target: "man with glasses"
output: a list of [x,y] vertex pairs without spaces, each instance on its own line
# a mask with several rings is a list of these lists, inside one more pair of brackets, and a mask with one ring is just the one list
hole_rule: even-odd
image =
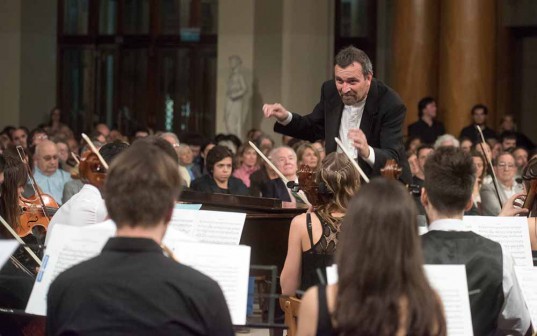
[[501,208],[510,197],[517,193],[522,192],[524,188],[523,185],[516,182],[515,177],[517,173],[517,169],[514,156],[508,152],[502,152],[495,161],[494,165],[494,169],[497,179],[501,204],[499,203],[493,182],[483,185],[480,192],[482,203],[482,209],[483,215],[490,216],[496,216],[500,213]]
[[44,140],[36,146],[36,150],[34,156],[34,161],[35,165],[34,174],[35,179],[38,185],[43,192],[53,197],[58,204],[62,204],[62,195],[65,184],[71,180],[70,174],[60,169],[59,168],[59,156],[58,149],[55,143],[49,140]]

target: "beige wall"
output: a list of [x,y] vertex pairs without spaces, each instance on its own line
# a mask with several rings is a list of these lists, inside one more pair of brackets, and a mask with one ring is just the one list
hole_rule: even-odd
[[4,0],[0,2],[0,46],[2,46],[2,50],[0,58],[0,72],[1,76],[0,85],[0,129],[7,125],[18,125],[19,121],[20,99],[20,74],[21,52],[21,4],[20,0]]
[[22,0],[22,18],[21,55],[22,65],[20,71],[20,123],[31,128],[48,119],[48,113],[55,104],[56,100],[56,40],[57,0],[38,1],[32,0]]
[[32,128],[44,121],[49,109],[55,104],[56,88],[56,18],[57,2],[53,0],[42,1],[28,0],[2,0],[0,4],[0,44],[2,48],[2,55],[0,59],[0,73],[2,74],[0,82],[0,128],[9,125],[23,125]]
[[229,73],[228,56],[236,54],[242,57],[244,74],[251,79],[249,103],[251,112],[244,129],[247,130],[252,127],[260,128],[279,141],[281,137],[272,132],[273,121],[262,120],[261,104],[279,102],[294,112],[305,114],[310,113],[320,96],[320,86],[322,82],[332,77],[333,25],[333,1],[327,0],[224,0],[219,3],[218,59],[217,120],[217,133],[224,131],[223,116],[226,83]]

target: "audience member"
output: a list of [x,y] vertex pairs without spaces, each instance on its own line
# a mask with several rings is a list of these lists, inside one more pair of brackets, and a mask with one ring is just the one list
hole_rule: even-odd
[[511,149],[513,149],[517,147],[517,137],[515,133],[511,131],[506,131],[502,133],[501,138],[501,147],[502,151],[507,151]]
[[508,199],[513,195],[523,191],[523,185],[516,182],[515,177],[517,171],[516,166],[515,159],[511,153],[507,152],[502,152],[494,162],[494,171],[497,178],[498,190],[500,201],[498,199],[494,183],[483,184],[480,192],[482,203],[483,215],[488,216],[497,216],[500,212],[502,207]]
[[246,196],[249,194],[247,188],[241,180],[232,176],[233,167],[234,167],[233,161],[234,155],[228,147],[217,145],[208,152],[206,162],[206,166],[209,173],[194,180],[191,184],[191,189],[197,191],[208,193],[220,193]]
[[485,105],[480,104],[473,106],[471,111],[473,122],[472,124],[462,129],[459,138],[463,138],[465,137],[471,139],[474,144],[482,141],[476,126],[480,127],[482,132],[485,139],[492,138],[496,138],[496,133],[492,129],[487,127],[486,123],[486,119],[488,114],[488,109]]
[[513,155],[515,159],[515,161],[517,168],[517,177],[518,177],[522,176],[522,172],[524,168],[525,168],[528,162],[528,152],[525,148],[521,147],[516,147],[512,152]]
[[[180,142],[178,138],[175,133],[171,132],[165,132],[161,134],[160,133],[159,137],[165,140],[172,145],[173,148],[177,154],[178,159],[180,155],[179,147],[180,149]],[[190,187],[191,181],[191,177],[189,172],[186,167],[180,164],[178,166],[180,175],[184,186],[189,187]]]
[[278,175],[264,162],[260,162],[260,169],[251,174],[250,179],[250,185],[249,192],[250,196],[258,197],[262,197],[262,190],[268,181],[278,178]]
[[464,138],[460,139],[460,146],[461,150],[467,153],[469,153],[472,151],[473,147],[473,141],[468,138]]
[[326,153],[324,145],[324,141],[320,140],[313,143],[312,144],[312,145],[315,150],[319,155],[320,160],[318,161],[322,162],[326,156]]
[[273,139],[271,138],[267,135],[262,135],[255,143],[256,145],[261,151],[264,155],[268,155],[269,152],[273,149],[275,144]]
[[309,167],[313,170],[317,169],[321,162],[321,159],[319,154],[313,147],[311,143],[306,142],[300,145],[296,151],[298,163],[298,167],[305,165]]
[[27,148],[28,146],[28,142],[27,144],[29,133],[28,129],[25,127],[20,127],[16,129],[15,129],[12,134],[12,141],[15,146],[22,146],[23,148]]
[[43,192],[53,197],[58,204],[62,204],[62,195],[65,184],[71,180],[70,174],[60,169],[59,168],[59,157],[57,145],[49,140],[42,140],[36,147],[34,158],[35,163],[34,176],[37,183]]
[[42,128],[36,128],[30,132],[29,137],[31,141],[28,147],[30,147],[32,151],[35,150],[36,146],[42,142],[48,140],[48,135],[46,131]]
[[[286,177],[288,181],[292,181],[298,183],[297,172],[297,157],[295,152],[289,147],[283,145],[272,150],[268,157],[277,169]],[[261,189],[262,197],[275,198],[288,202],[299,203],[304,203],[302,199],[289,189],[281,178],[276,178],[267,182]]]
[[63,140],[68,140],[66,139],[74,138],[73,132],[71,130],[63,121],[61,110],[57,107],[54,107],[50,112],[50,116],[49,120],[48,125],[44,127],[45,130],[49,137],[57,137]]
[[418,137],[408,137],[405,143],[405,148],[407,152],[411,152],[415,153],[417,149],[422,143],[421,139]]
[[136,142],[115,160],[109,170],[103,193],[110,217],[117,226],[116,236],[108,240],[100,255],[64,271],[51,284],[47,298],[47,335],[72,334],[95,334],[110,333],[126,335],[138,334],[187,335],[234,335],[230,316],[223,293],[215,281],[183,264],[165,256],[160,245],[167,229],[176,200],[179,195],[181,181],[176,163],[160,150],[155,150],[155,146],[145,142]]
[[517,146],[523,147],[529,150],[534,150],[535,146],[534,142],[528,138],[525,134],[517,131],[516,121],[513,115],[507,114],[502,118],[499,131],[501,136],[504,132],[514,132],[516,136],[516,140]]
[[[111,132],[108,126],[104,123],[99,123],[95,125],[94,129],[97,133],[98,132],[103,135],[106,141],[113,141],[117,139],[109,139],[109,137],[111,134]],[[122,140],[124,139],[120,139],[118,140]]]
[[233,176],[239,179],[249,188],[251,184],[250,180],[250,176],[256,171],[260,168],[258,164],[258,157],[257,153],[254,148],[247,143],[244,143],[239,149],[237,156],[238,157],[240,166],[233,171]]
[[481,200],[480,191],[481,193],[481,188],[484,182],[486,174],[486,163],[483,154],[477,151],[471,151],[470,154],[472,158],[474,165],[476,173],[476,177],[472,193],[473,204],[480,214],[482,213]]
[[225,146],[230,149],[233,154],[236,154],[238,149],[242,144],[242,142],[236,135],[232,134],[217,134],[215,138],[215,143],[218,145]]
[[437,138],[436,142],[434,144],[434,149],[439,149],[437,148],[449,146],[458,148],[460,145],[459,141],[452,135],[450,134],[445,134]]
[[[414,204],[406,189],[400,183],[382,178],[375,178],[368,184],[364,185],[347,207],[347,213],[344,219],[336,256],[338,268],[338,283],[334,285],[314,287],[308,290],[302,300],[298,320],[298,335],[447,335],[446,324],[440,298],[430,285],[424,272],[422,251],[420,245]],[[378,204],[390,204],[384,208]]]
[[193,164],[193,153],[190,146],[184,144],[180,144],[177,151],[179,159],[179,165],[184,167],[187,171],[190,177],[190,183],[202,175],[197,166]]
[[[465,264],[467,276],[471,313],[474,335],[525,335],[530,328],[530,318],[513,267],[513,260],[500,244],[467,230],[462,220],[464,211],[472,206],[472,191],[475,181],[475,167],[470,155],[454,148],[439,148],[425,163],[425,185],[421,198],[429,219],[429,232],[422,236],[424,257],[427,264]],[[502,164],[507,157],[502,155],[499,159]]]
[[195,157],[194,160],[195,163],[202,174],[206,174],[208,173],[207,169],[205,165],[206,158],[209,151],[217,145],[212,140],[208,140],[202,144],[200,148],[200,152],[199,156]]
[[293,296],[297,289],[305,290],[312,286],[319,284],[318,270],[326,276],[325,268],[333,264],[333,258],[337,247],[341,223],[346,212],[348,203],[360,187],[360,177],[351,163],[344,154],[333,152],[325,158],[315,176],[315,182],[319,187],[319,203],[314,212],[298,215],[292,220],[289,234],[287,255],[280,279],[283,295]]
[[437,138],[445,133],[445,129],[443,124],[436,120],[437,110],[437,104],[433,97],[425,97],[420,100],[418,104],[418,114],[419,120],[416,122],[408,126],[408,136],[411,138],[419,138],[423,144],[434,144]]

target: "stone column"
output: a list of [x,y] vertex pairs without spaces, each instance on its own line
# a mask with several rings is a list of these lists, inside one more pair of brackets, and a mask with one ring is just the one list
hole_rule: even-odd
[[[439,106],[447,132],[458,136],[461,128],[470,123],[470,111],[472,106],[479,103],[489,106],[489,120],[495,120],[496,100],[495,94],[496,82],[496,1],[484,0],[442,0],[441,7],[440,52],[439,87]],[[491,121],[488,126],[494,127]]]
[[[393,77],[393,88],[399,93],[407,107],[407,114],[405,126],[416,121],[418,117],[417,103],[422,98],[427,96],[438,97],[438,48],[440,8],[439,0],[397,0],[395,4],[395,18],[392,41],[393,51],[392,69]],[[406,128],[402,131],[406,133]]]

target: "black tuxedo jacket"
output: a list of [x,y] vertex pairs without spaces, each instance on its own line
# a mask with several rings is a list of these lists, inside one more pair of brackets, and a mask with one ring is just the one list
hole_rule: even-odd
[[[404,147],[402,129],[406,112],[406,108],[401,99],[393,90],[378,80],[373,79],[368,93],[360,126],[366,137],[369,144],[375,152],[375,162],[373,168],[361,158],[357,159],[360,166],[369,177],[380,175],[380,170],[385,164],[388,159],[395,159],[403,169],[401,180],[409,185],[412,179]],[[334,138],[339,136],[339,131],[342,113],[344,106],[333,79],[322,84],[320,101],[309,115],[303,116],[294,113],[291,122],[285,126],[276,121],[273,131],[312,142],[324,139],[326,152],[329,153],[337,150],[337,145]]]

